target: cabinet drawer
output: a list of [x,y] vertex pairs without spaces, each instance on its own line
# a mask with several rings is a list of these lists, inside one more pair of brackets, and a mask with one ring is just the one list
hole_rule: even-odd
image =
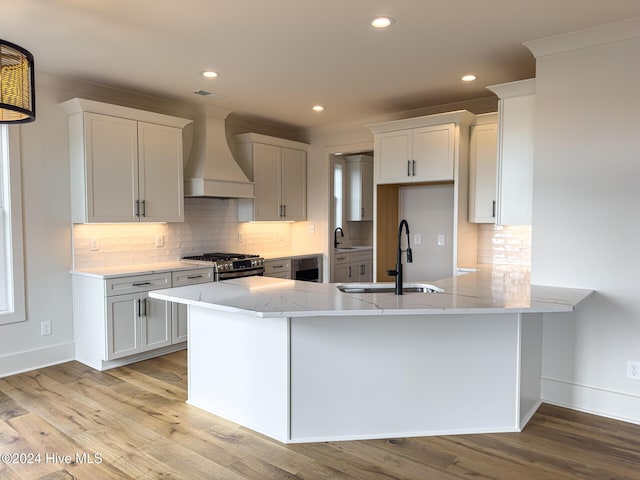
[[272,274],[281,273],[286,273],[290,274],[291,268],[291,263],[290,259],[283,259],[281,260],[269,261],[265,261],[264,266],[265,271],[264,272],[265,276],[275,276]]
[[149,274],[106,279],[106,296],[110,296],[123,294],[136,293],[171,287],[171,273],[167,273]]
[[209,267],[205,268],[177,271],[172,272],[172,286],[174,287],[198,284],[212,282],[214,278],[213,273],[213,268]]
[[351,254],[349,253],[338,253],[340,254],[335,254],[334,257],[333,263],[336,264],[340,264],[349,263],[351,260]]
[[350,257],[351,255],[351,262],[361,262],[372,261],[373,257],[372,251],[368,250],[370,251],[351,252]]

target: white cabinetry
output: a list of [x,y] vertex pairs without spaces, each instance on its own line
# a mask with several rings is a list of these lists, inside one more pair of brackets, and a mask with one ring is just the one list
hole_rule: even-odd
[[487,87],[499,97],[498,144],[497,208],[496,223],[500,225],[530,225],[532,218],[532,200],[533,178],[535,100],[535,78]]
[[[212,282],[214,279],[213,268],[209,267],[199,269],[179,271],[172,272],[172,286],[175,287]],[[188,307],[184,304],[172,303],[172,343],[187,342],[188,322]]]
[[334,254],[332,274],[332,283],[367,282],[373,282],[373,255],[372,250],[367,250],[362,251],[344,252],[339,252]]
[[239,221],[297,221],[306,219],[306,154],[307,144],[251,133],[235,136],[238,147],[238,162],[250,180],[254,182],[255,199],[239,199]]
[[264,276],[271,277],[286,279],[291,279],[291,259],[287,258],[282,259],[265,260],[264,265]]
[[[400,130],[395,129],[407,123],[406,121],[397,121],[401,123],[391,122],[386,122],[385,129],[393,129],[374,135],[374,149],[376,157],[376,183],[381,184],[420,182],[448,181],[454,179],[455,143],[455,125],[451,123],[440,124]],[[374,126],[368,126],[375,134]]]
[[476,124],[470,127],[470,132],[469,209],[469,222],[476,223],[495,223],[496,205],[496,184],[498,121],[497,113],[478,115]]
[[152,290],[213,281],[213,268],[203,268],[168,272],[152,273],[108,278],[76,274],[72,275],[75,341],[77,360],[98,370],[102,370],[185,348],[186,336],[186,309],[165,301],[149,298],[148,292]]
[[373,221],[373,157],[366,155],[354,155],[345,157],[347,164],[347,168],[349,183],[349,190],[348,199],[349,199],[347,220],[352,221]]
[[126,222],[175,222],[184,221],[182,129],[190,120],[82,99],[76,98],[60,104],[69,116],[69,130],[71,163],[72,219],[74,223]]

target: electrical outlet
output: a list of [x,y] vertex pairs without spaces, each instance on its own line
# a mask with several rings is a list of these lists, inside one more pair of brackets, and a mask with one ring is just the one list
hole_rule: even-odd
[[246,239],[246,236],[244,232],[238,232],[237,235],[237,243],[245,243]]
[[437,245],[440,246],[444,246],[445,244],[445,235],[443,234],[438,234],[437,237]]
[[41,336],[51,335],[52,332],[51,327],[51,321],[44,321],[42,322],[41,323]]
[[307,232],[310,234],[314,234],[315,232],[315,225],[313,224],[308,224],[307,227]]
[[157,235],[155,238],[155,246],[158,247],[163,247],[164,245],[164,236],[162,235]]
[[640,362],[634,361],[627,361],[627,377],[631,379],[640,380]]
[[420,245],[421,243],[421,234],[414,234],[414,244],[416,245]]
[[99,251],[100,249],[100,247],[98,239],[93,238],[91,239],[90,240],[90,251]]

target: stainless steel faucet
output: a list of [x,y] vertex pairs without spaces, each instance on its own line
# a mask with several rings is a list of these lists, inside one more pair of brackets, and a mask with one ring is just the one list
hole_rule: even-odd
[[341,237],[344,237],[344,233],[341,227],[337,227],[334,231],[334,248],[338,248],[338,246],[340,243],[337,239],[337,234],[339,230]]
[[397,257],[395,270],[387,270],[388,275],[395,277],[395,295],[403,295],[403,276],[402,253],[403,252],[401,244],[402,244],[401,238],[403,227],[406,231],[407,241],[407,249],[405,250],[407,259],[407,263],[412,263],[412,251],[410,247],[410,234],[408,222],[404,219],[402,219],[399,225],[398,232],[398,236]]

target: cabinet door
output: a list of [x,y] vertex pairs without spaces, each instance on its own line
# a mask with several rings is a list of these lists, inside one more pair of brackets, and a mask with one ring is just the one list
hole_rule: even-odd
[[127,294],[108,297],[106,298],[107,310],[107,356],[107,361],[141,352],[140,332],[138,318],[138,310],[140,294]]
[[274,221],[281,220],[280,216],[281,212],[280,194],[281,190],[281,177],[280,172],[281,148],[276,146],[254,143],[253,148],[253,160],[255,197],[254,202],[254,220],[259,221]]
[[184,304],[173,303],[172,314],[172,343],[178,343],[187,341],[188,327],[188,306]]
[[413,138],[413,159],[416,165],[412,165],[412,181],[419,182],[453,180],[454,176],[455,134],[455,124],[444,124],[414,129]]
[[138,122],[138,160],[140,180],[139,184],[140,188],[139,199],[141,203],[141,222],[179,222],[184,220],[182,133],[181,129],[167,126]]
[[349,214],[348,221],[369,221],[373,220],[373,163],[362,161],[348,162],[349,184],[349,201],[348,210]]
[[373,265],[372,261],[365,261],[363,262],[359,262],[356,266],[358,271],[354,272],[353,266],[352,269],[352,274],[357,273],[357,282],[373,282],[373,274],[372,269]]
[[138,198],[138,162],[137,122],[126,119],[91,113],[85,113],[84,118],[86,177],[86,222],[137,222],[138,218],[135,214],[135,203]]
[[306,220],[306,152],[287,148],[282,148],[281,167],[281,203],[283,207],[283,220],[292,221]]
[[500,100],[499,137],[500,144],[498,174],[498,202],[497,223],[501,225],[530,225],[532,220],[532,206],[534,135],[535,105],[535,95],[524,95]]
[[470,140],[470,183],[469,206],[469,222],[476,223],[494,223],[496,206],[497,144],[497,123],[491,123],[471,127]]
[[411,167],[410,163],[413,158],[412,154],[413,150],[412,141],[412,130],[402,130],[377,134],[374,138],[374,144],[376,168],[377,183],[381,184],[394,183],[405,183],[411,181]]
[[334,264],[332,273],[333,279],[332,277],[332,282],[337,283],[346,283],[351,281],[351,274],[350,276],[351,268],[351,264]]
[[151,298],[145,293],[140,296],[142,306],[142,310],[140,318],[141,322],[141,350],[145,351],[169,345],[172,343],[171,314],[171,307],[170,302]]

